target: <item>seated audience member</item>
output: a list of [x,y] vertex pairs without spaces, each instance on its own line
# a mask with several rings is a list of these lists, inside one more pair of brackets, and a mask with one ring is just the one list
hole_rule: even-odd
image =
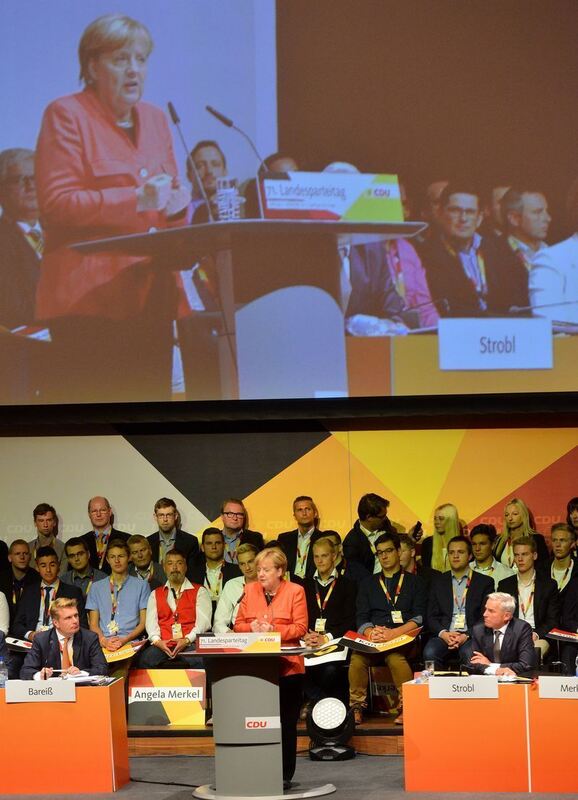
[[129,574],[149,583],[151,591],[163,585],[166,581],[166,577],[161,565],[152,560],[152,549],[148,540],[145,536],[135,534],[130,537],[127,543],[129,548],[130,555]]
[[[412,243],[405,239],[401,238],[388,240],[378,244],[382,251],[397,293],[404,300],[406,320],[411,327],[436,327],[439,317],[435,304],[432,299],[426,277],[425,271],[420,258]],[[409,313],[416,315],[415,322],[412,326]]]
[[515,600],[511,595],[501,592],[493,592],[487,596],[482,622],[475,624],[472,633],[472,657],[468,667],[470,671],[490,675],[523,675],[530,672],[535,663],[535,658],[531,627],[526,622],[514,617]]
[[31,554],[29,545],[24,539],[16,539],[11,543],[8,553],[9,568],[0,573],[0,590],[5,594],[8,603],[10,618],[10,628],[12,626],[18,604],[23,592],[26,588],[40,583],[41,579],[39,573],[34,569],[30,567]]
[[106,557],[111,569],[108,580],[99,581],[93,584],[88,595],[86,606],[89,613],[90,629],[98,635],[100,644],[103,650],[116,651],[128,643],[142,637],[145,630],[146,609],[150,591],[149,583],[129,575],[129,549],[126,541],[114,540],[109,543]]
[[455,505],[446,503],[437,507],[434,512],[433,523],[433,533],[431,537],[423,538],[421,546],[421,562],[424,566],[432,568],[440,572],[445,572],[449,569],[448,550],[448,544],[451,539],[462,534],[458,511]]
[[553,557],[550,569],[550,574],[552,578],[556,582],[561,599],[571,579],[578,574],[578,568],[576,564],[576,533],[570,526],[564,523],[557,523],[552,526],[551,531],[551,542]]
[[245,527],[248,523],[248,513],[242,501],[235,498],[229,498],[222,503],[221,510],[221,517],[223,524],[223,532],[225,543],[225,560],[229,563],[237,563],[237,548],[241,545],[248,543],[260,550],[264,548],[264,539],[262,533],[252,531]]
[[7,635],[9,631],[10,625],[10,614],[8,601],[6,596],[4,592],[0,591],[0,633]]
[[410,534],[398,534],[400,542],[400,561],[402,569],[406,572],[418,575],[424,583],[426,590],[426,595],[429,595],[429,590],[433,577],[441,573],[431,568],[416,560],[416,543]]
[[[197,142],[191,151],[190,156],[194,164],[206,195],[211,207],[211,212],[214,219],[218,219],[218,212],[216,199],[217,187],[217,178],[227,176],[228,172],[225,154],[219,145],[215,140],[202,140]],[[209,217],[206,206],[202,203],[193,212],[192,223],[208,222]],[[189,165],[188,167],[188,177],[195,190],[197,186],[197,179]]]
[[151,547],[153,561],[162,564],[168,552],[173,549],[177,549],[185,554],[188,563],[199,555],[199,546],[197,537],[180,529],[180,516],[174,500],[167,498],[160,498],[154,505],[153,516],[159,528],[156,532],[147,537]]
[[51,629],[40,632],[34,639],[32,648],[26,655],[20,675],[22,680],[39,679],[49,679],[56,670],[59,674],[76,675],[83,670],[90,675],[107,675],[108,666],[99,643],[98,636],[94,633],[81,627],[79,610],[75,599],[58,598],[51,604],[50,613],[53,625]]
[[[567,506],[567,516],[566,521],[568,526],[574,533],[578,540],[578,497],[574,497],[569,500]],[[575,550],[575,556],[576,554],[576,548]]]
[[0,152],[0,206],[2,210],[0,221],[0,326],[12,329],[19,326],[33,324],[35,317],[35,299],[43,247],[43,233],[39,223],[39,214],[34,171],[34,151],[21,148],[12,148]]
[[578,235],[578,178],[569,189],[567,204],[570,228],[574,232],[572,236],[552,246],[542,249],[534,256],[529,277],[529,295],[534,315],[544,317],[554,322],[578,323]]
[[426,643],[423,653],[424,660],[434,660],[436,669],[444,669],[452,653],[458,655],[461,664],[469,662],[471,654],[471,633],[474,625],[481,620],[487,596],[494,590],[494,584],[491,578],[474,571],[469,564],[473,546],[465,536],[455,536],[448,544],[448,555],[450,570],[434,578],[431,585],[427,613],[427,628],[432,637]]
[[368,575],[381,572],[380,562],[376,554],[376,542],[381,534],[394,532],[394,528],[388,517],[389,500],[373,493],[362,495],[358,504],[358,519],[345,537],[343,544],[343,555],[347,562],[357,561],[366,571]]
[[173,549],[166,555],[164,563],[164,571],[167,577],[166,583],[152,591],[148,600],[146,615],[146,629],[151,645],[140,652],[138,658],[138,666],[143,669],[170,666],[190,668],[202,667],[202,659],[198,657],[184,658],[178,656],[181,652],[192,645],[197,635],[210,631],[212,610],[211,601],[208,591],[202,586],[192,583],[186,578],[187,562],[185,554]]
[[[419,577],[403,571],[400,564],[400,543],[396,532],[382,533],[374,544],[381,571],[359,584],[356,608],[356,625],[358,632],[373,642],[387,642],[396,637],[413,631],[422,626],[426,608],[425,586]],[[354,708],[355,722],[360,724],[367,701],[368,672],[370,667],[383,663],[388,664],[394,682],[401,694],[401,684],[413,678],[413,672],[408,662],[408,657],[413,645],[409,644],[401,648],[373,655],[353,651],[349,668],[350,704]],[[395,723],[401,724],[401,701],[400,713]]]
[[462,184],[447,185],[442,193],[438,216],[439,232],[428,239],[422,250],[422,258],[431,294],[436,299],[439,315],[450,317],[469,317],[507,314],[512,306],[524,306],[528,304],[527,272],[514,255],[505,248],[497,246],[499,240],[488,237],[482,238],[477,230],[482,222],[478,191]]
[[347,561],[343,556],[343,546],[341,536],[337,531],[329,530],[325,530],[322,534],[322,538],[327,538],[331,540],[335,546],[336,558],[335,567],[339,575],[347,578],[356,584],[368,577],[368,573],[361,563],[354,561]]
[[22,594],[14,621],[13,633],[16,638],[33,641],[37,633],[52,627],[52,620],[49,613],[50,605],[57,598],[76,599],[78,606],[81,623],[85,622],[84,617],[84,602],[81,589],[63,582],[59,577],[59,561],[56,553],[51,547],[42,547],[37,550],[36,556],[37,566],[41,581],[25,588]]
[[129,534],[118,530],[113,527],[114,514],[107,498],[100,496],[95,496],[88,501],[88,515],[93,528],[82,536],[88,547],[90,567],[110,575],[110,566],[106,558],[107,547],[110,541],[115,540],[128,541]]
[[85,537],[75,537],[68,540],[65,544],[65,558],[71,568],[61,576],[62,581],[80,589],[85,599],[91,587],[94,582],[108,578],[105,572],[91,566],[90,561],[90,555],[87,543]]
[[[316,648],[332,639],[342,637],[347,631],[355,630],[355,606],[357,590],[356,584],[338,573],[336,566],[337,549],[330,538],[322,537],[313,543],[312,548],[316,569],[312,578],[305,579],[304,585],[307,602],[309,629],[303,638],[306,646]],[[328,662],[317,666],[306,667],[304,693],[307,702],[303,709],[303,718],[309,708],[320,699],[331,696],[338,697],[347,705],[347,689],[343,662]]]
[[213,606],[213,614],[224,587],[229,580],[242,575],[238,565],[225,562],[224,557],[225,543],[223,531],[216,528],[210,527],[203,531],[201,543],[201,552],[199,556],[189,567],[187,575],[192,583],[204,586],[209,593]]
[[534,646],[539,648],[543,659],[547,656],[549,644],[545,637],[554,628],[559,626],[561,608],[557,584],[553,579],[535,569],[537,556],[535,539],[531,537],[521,537],[514,542],[513,549],[517,573],[500,581],[498,589],[513,596],[516,601],[515,616],[528,622],[531,627]]
[[535,254],[546,247],[546,240],[551,219],[546,198],[542,192],[526,189],[510,188],[501,200],[501,206],[505,239],[508,245],[518,258],[526,270],[530,272]]
[[55,552],[59,562],[59,568],[62,574],[66,569],[64,561],[64,545],[62,541],[57,538],[58,534],[58,519],[54,507],[46,503],[41,503],[35,507],[33,514],[34,523],[37,533],[37,537],[29,542],[32,555],[30,564],[33,568],[37,568],[36,559],[37,550],[40,548],[51,547]]
[[242,574],[241,576],[230,579],[225,585],[218,600],[214,616],[213,628],[214,634],[223,634],[233,629],[238,610],[239,604],[243,596],[245,585],[257,580],[256,558],[259,551],[253,544],[247,543],[239,546],[237,550],[237,564]]
[[[560,626],[562,630],[573,633],[578,633],[578,574],[571,580],[564,595]],[[565,666],[566,675],[575,675],[578,671],[578,643],[565,643],[562,644],[560,649],[561,659]]]
[[547,546],[543,535],[532,529],[531,513],[525,503],[521,499],[513,498],[505,505],[504,518],[504,529],[502,533],[496,540],[494,548],[494,554],[496,559],[509,568],[516,570],[513,545],[518,538],[531,536],[536,541],[538,567],[545,567],[549,564],[550,558]]
[[496,590],[500,581],[514,574],[514,570],[506,566],[494,558],[493,551],[493,547],[497,534],[495,527],[490,524],[478,524],[471,530],[470,537],[474,559],[472,562],[472,566],[475,571],[493,578],[495,590]]
[[302,495],[297,497],[293,502],[293,515],[297,523],[297,529],[281,533],[277,538],[278,544],[286,555],[288,564],[287,569],[291,579],[297,578],[302,580],[312,575],[315,569],[311,545],[324,534],[319,529],[319,515],[316,505],[311,497]]

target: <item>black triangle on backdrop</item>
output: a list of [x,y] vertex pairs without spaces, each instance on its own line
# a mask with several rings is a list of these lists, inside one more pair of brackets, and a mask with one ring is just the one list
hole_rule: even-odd
[[[125,439],[191,502],[197,508],[209,519],[218,517],[222,501],[229,496],[243,498],[253,492],[301,457],[331,436],[327,430],[311,431],[190,434],[125,435]],[[308,487],[303,486],[303,493],[308,494]],[[293,498],[288,498],[286,502],[291,503]]]

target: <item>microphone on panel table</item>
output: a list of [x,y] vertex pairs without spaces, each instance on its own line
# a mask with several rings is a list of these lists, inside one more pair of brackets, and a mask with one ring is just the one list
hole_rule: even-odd
[[267,172],[267,165],[257,149],[255,143],[246,131],[236,125],[234,121],[209,105],[204,106],[209,113],[225,126],[231,128],[236,131],[246,139],[254,153],[259,163],[256,179],[257,183],[257,192],[259,207],[259,217],[264,220],[263,203],[261,192],[260,177],[262,173]]
[[210,203],[197,169],[190,154],[190,149],[187,145],[184,137],[180,123],[180,118],[172,102],[168,101],[167,106],[171,119],[176,128],[186,156],[186,161],[187,165],[195,179],[200,193],[206,205],[210,222],[215,222],[214,217],[212,212]]

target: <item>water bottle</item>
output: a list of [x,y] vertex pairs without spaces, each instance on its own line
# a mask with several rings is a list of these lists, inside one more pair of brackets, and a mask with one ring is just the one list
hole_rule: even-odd
[[0,688],[5,688],[6,681],[8,680],[8,671],[7,667],[3,658],[0,658]]
[[216,185],[216,198],[218,217],[219,221],[231,221],[240,219],[241,213],[241,206],[244,199],[240,197],[238,189],[238,179],[225,176],[217,178]]

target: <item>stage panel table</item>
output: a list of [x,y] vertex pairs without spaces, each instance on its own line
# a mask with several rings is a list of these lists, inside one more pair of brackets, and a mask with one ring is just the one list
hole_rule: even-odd
[[528,709],[531,768],[531,792],[578,793],[578,773],[576,767],[576,725],[578,718],[578,698],[559,699],[541,698],[537,688],[532,687],[528,692],[529,698]]

